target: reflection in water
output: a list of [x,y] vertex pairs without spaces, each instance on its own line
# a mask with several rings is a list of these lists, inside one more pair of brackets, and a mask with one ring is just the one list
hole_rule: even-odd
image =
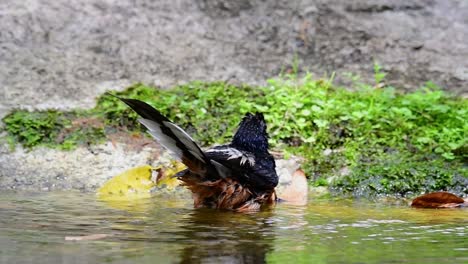
[[266,263],[265,259],[268,252],[272,250],[272,246],[274,239],[272,215],[272,211],[257,213],[253,215],[228,212],[223,212],[207,209],[195,210],[183,220],[182,232],[184,241],[192,241],[186,244],[181,253],[181,263]]
[[[194,210],[191,199],[163,196],[131,202],[99,202],[94,194],[68,193],[24,193],[2,192],[0,196],[0,263],[39,263],[79,263],[286,263],[447,263],[468,263],[466,236],[468,232],[468,208],[462,209],[433,210],[417,209],[406,206],[389,206],[385,204],[353,201],[312,200],[305,206],[278,204],[273,210],[249,214],[204,209]],[[101,240],[89,241],[65,241],[65,236],[78,236],[104,233],[109,236]]]

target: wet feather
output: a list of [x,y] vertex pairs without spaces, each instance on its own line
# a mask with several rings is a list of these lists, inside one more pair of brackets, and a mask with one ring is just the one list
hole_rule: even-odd
[[138,120],[148,129],[149,133],[188,167],[188,169],[178,174],[178,177],[188,189],[192,190],[195,208],[208,207],[241,211],[259,210],[263,205],[273,204],[276,199],[274,189],[279,182],[274,159],[268,151],[268,135],[266,129],[266,123],[262,113],[247,113],[240,123],[231,143],[215,147],[203,152],[190,135],[151,106],[139,100],[119,98],[137,112],[142,117]]

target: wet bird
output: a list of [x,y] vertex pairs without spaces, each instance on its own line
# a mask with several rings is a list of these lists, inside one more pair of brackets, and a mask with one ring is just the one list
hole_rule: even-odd
[[464,207],[468,207],[468,199],[466,200],[451,193],[445,192],[432,192],[434,193],[429,193],[418,197],[413,200],[411,204],[412,207],[423,208],[449,208]]
[[195,208],[204,207],[233,210],[241,212],[258,210],[263,206],[273,204],[276,200],[275,188],[279,182],[274,158],[268,151],[268,138],[266,122],[262,113],[246,113],[239,125],[237,131],[229,144],[217,146],[207,150],[203,151],[185,131],[155,109],[146,103],[135,99],[118,98],[140,115],[139,122],[147,128],[149,133],[174,155],[178,159],[188,167],[176,176],[193,194]]

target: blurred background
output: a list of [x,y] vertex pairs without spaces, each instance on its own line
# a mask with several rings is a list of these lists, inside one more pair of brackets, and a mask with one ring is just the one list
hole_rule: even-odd
[[136,82],[165,87],[194,80],[222,80],[234,83],[263,84],[266,79],[288,71],[296,63],[300,72],[312,72],[318,77],[330,75],[336,71],[336,84],[347,84],[345,73],[358,74],[364,80],[373,80],[373,62],[379,62],[389,84],[401,89],[414,89],[430,81],[458,95],[468,96],[468,2],[464,0],[358,0],[354,1],[342,0],[263,1],[257,0],[196,0],[155,1],[147,0],[53,0],[1,0],[0,5],[0,118],[10,109],[19,107],[40,109],[52,107],[62,109],[93,106],[95,97],[107,89],[121,89]]

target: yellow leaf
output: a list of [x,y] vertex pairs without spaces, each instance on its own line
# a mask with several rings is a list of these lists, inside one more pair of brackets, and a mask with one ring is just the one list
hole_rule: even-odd
[[103,199],[121,199],[125,200],[132,199],[147,198],[151,196],[150,191],[156,184],[154,180],[152,180],[152,174],[153,170],[162,168],[162,166],[156,167],[158,168],[153,168],[148,165],[133,168],[122,173],[112,178],[105,183],[98,191],[98,196]]
[[151,197],[151,190],[156,187],[163,189],[167,189],[172,190],[179,185],[179,180],[173,176],[187,167],[181,163],[176,161],[172,161],[171,164],[165,167],[162,166],[154,167],[147,165],[136,167],[126,171],[110,179],[98,190],[97,194],[101,200],[110,201],[126,201]]
[[176,161],[172,161],[171,163],[171,167],[163,168],[159,169],[158,171],[159,173],[157,181],[157,187],[162,188],[166,188],[172,190],[180,184],[179,180],[175,177],[173,176],[182,170],[187,169],[185,165],[181,163]]

